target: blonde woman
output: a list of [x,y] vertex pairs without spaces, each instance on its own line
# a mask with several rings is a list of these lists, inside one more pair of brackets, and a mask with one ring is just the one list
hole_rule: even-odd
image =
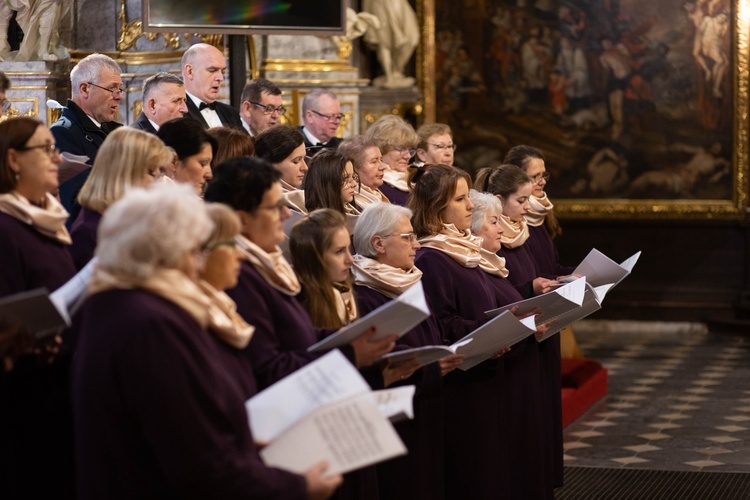
[[416,151],[419,139],[412,126],[400,117],[393,115],[386,115],[377,120],[367,131],[365,136],[379,147],[383,160],[389,167],[384,174],[384,183],[380,189],[392,203],[404,206],[409,196],[410,190],[407,180],[408,176],[407,170]]
[[89,176],[78,195],[78,199],[81,209],[71,228],[73,243],[69,250],[77,269],[82,269],[93,256],[97,243],[97,231],[102,215],[108,207],[121,198],[129,190],[135,187],[144,187],[150,185],[160,174],[160,170],[170,164],[173,155],[158,137],[143,131],[128,127],[121,127],[108,135],[100,149]]

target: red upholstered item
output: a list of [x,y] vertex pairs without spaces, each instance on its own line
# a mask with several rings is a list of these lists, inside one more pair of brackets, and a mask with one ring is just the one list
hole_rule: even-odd
[[584,359],[562,359],[562,411],[563,427],[567,426],[582,414],[597,401],[607,394],[607,371],[596,361]]

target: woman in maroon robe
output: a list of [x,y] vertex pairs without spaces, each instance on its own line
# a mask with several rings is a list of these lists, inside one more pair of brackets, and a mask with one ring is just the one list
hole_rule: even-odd
[[72,244],[69,249],[77,269],[82,269],[93,256],[96,246],[98,225],[105,210],[124,195],[130,188],[149,186],[160,173],[160,169],[165,167],[172,161],[172,154],[155,135],[129,127],[120,127],[108,135],[98,152],[89,176],[78,194],[78,199],[81,209],[71,228]]
[[[473,205],[469,199],[470,176],[464,171],[443,165],[436,165],[429,168],[415,170],[410,208],[413,212],[412,225],[422,247],[417,251],[416,266],[423,272],[422,281],[434,314],[442,328],[445,343],[454,343],[487,321],[485,312],[498,307],[502,300],[491,277],[502,273],[497,255],[480,253],[481,239],[470,234]],[[509,451],[507,445],[507,426],[503,421],[504,413],[500,405],[505,390],[503,377],[498,375],[498,370],[502,371],[502,360],[493,359],[484,362],[466,371],[455,370],[445,377],[445,448],[446,498],[461,498],[469,492],[472,498],[509,498]]]
[[213,312],[210,299],[197,284],[198,271],[212,223],[192,187],[162,184],[149,191],[134,189],[106,211],[99,229],[98,263],[89,287],[89,297],[82,310],[82,328],[74,375],[75,427],[78,499],[137,498],[303,498],[311,496],[329,497],[341,480],[340,476],[323,479],[324,463],[310,469],[303,476],[263,465],[249,428],[244,401],[256,389],[251,370],[237,370],[229,346],[218,330],[225,328],[227,318]]
[[[396,428],[409,451],[408,455],[378,465],[379,488],[382,498],[397,499],[429,498],[438,500],[444,498],[443,469],[444,465],[442,377],[451,371],[463,361],[463,355],[446,356],[437,363],[426,366],[403,380],[401,384],[413,384],[417,387],[414,402],[415,419],[395,423]],[[352,268],[355,282],[354,290],[362,314],[368,313],[393,299],[421,280],[422,272],[413,265],[419,246],[410,221],[411,211],[403,207],[386,203],[374,203],[364,210],[355,228],[353,240],[357,251]],[[398,340],[396,350],[442,344],[444,339],[439,324],[432,315]]]
[[[72,241],[64,225],[69,215],[59,202],[50,193],[58,188],[58,166],[61,160],[52,135],[41,122],[26,117],[9,119],[0,124],[0,232],[3,236],[0,240],[0,297],[44,287],[51,293],[75,274],[73,262],[66,249]],[[3,494],[11,498],[73,498],[73,463],[72,421],[68,391],[70,359],[70,353],[63,351],[55,357],[53,364],[43,363],[31,354],[19,357],[12,372],[0,375],[0,461]]]
[[[520,144],[510,149],[506,155],[504,163],[518,166],[528,174],[532,182],[532,193],[529,199],[529,208],[525,215],[529,230],[529,237],[525,245],[529,247],[536,261],[540,275],[551,279],[570,274],[574,271],[574,267],[561,265],[557,248],[553,240],[563,232],[554,211],[554,206],[544,190],[549,179],[549,174],[546,169],[544,155],[538,149]],[[553,445],[554,475],[555,487],[563,486],[563,458],[562,415],[561,400],[558,396],[561,392],[561,380],[559,375],[561,371],[560,335],[564,335],[565,330],[559,335],[555,335],[540,344],[540,353],[544,361],[541,365],[542,370],[541,378],[550,382],[547,388],[552,406],[547,412],[551,419],[550,424],[554,430]],[[575,345],[575,339],[570,330],[567,339]]]

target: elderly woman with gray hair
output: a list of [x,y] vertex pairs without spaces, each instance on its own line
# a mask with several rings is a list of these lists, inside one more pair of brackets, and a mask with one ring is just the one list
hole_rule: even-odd
[[[404,382],[417,385],[414,420],[396,423],[396,428],[409,450],[409,454],[378,466],[379,490],[382,498],[444,498],[442,474],[444,465],[442,440],[435,437],[443,435],[443,418],[442,377],[463,362],[463,355],[453,355],[442,359],[436,364],[423,367]],[[396,297],[421,280],[422,272],[413,265],[419,246],[410,221],[411,211],[405,207],[383,203],[373,203],[362,212],[354,230],[353,241],[356,252],[352,269],[355,284],[354,288],[362,316]],[[433,315],[398,340],[397,349],[443,344],[442,329]]]
[[[513,498],[548,498],[552,491],[551,483],[546,481],[550,476],[538,473],[548,465],[545,456],[548,433],[544,426],[542,383],[540,379],[540,364],[539,349],[534,336],[530,336],[512,346],[509,354],[504,355],[504,378],[508,402],[503,407],[506,411],[504,421],[508,426],[507,436],[511,454],[514,459],[510,461],[510,486]],[[482,238],[481,251],[493,255],[501,249],[503,229],[500,219],[504,209],[502,203],[495,195],[471,190],[470,199],[474,206],[471,228],[473,234]],[[507,278],[509,272],[503,267],[505,277],[491,276],[491,281],[501,299],[500,306],[522,300],[522,296]],[[547,330],[543,325],[538,328],[538,334]],[[504,264],[505,258],[496,257]]]
[[133,189],[104,213],[99,229],[98,264],[89,287],[89,296],[82,310],[82,326],[73,383],[78,499],[134,498],[321,498],[329,496],[341,480],[340,476],[322,479],[324,464],[317,465],[302,476],[263,465],[249,429],[244,402],[256,389],[251,370],[234,370],[234,349],[214,334],[214,320],[209,312],[209,300],[196,283],[206,243],[213,225],[192,186],[161,184],[150,190]]

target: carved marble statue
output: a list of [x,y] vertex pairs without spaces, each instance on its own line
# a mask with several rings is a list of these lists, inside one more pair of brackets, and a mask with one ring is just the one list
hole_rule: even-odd
[[10,46],[7,39],[9,22],[14,11],[17,12],[16,20],[24,33],[24,37],[18,52],[14,57],[14,61],[29,61],[34,60],[55,61],[68,55],[66,49],[60,45],[59,34],[60,21],[71,7],[72,0],[0,0],[0,61],[8,58],[10,54]]
[[416,79],[405,76],[405,68],[419,42],[420,36],[419,28],[416,14],[407,0],[363,0],[362,5],[363,11],[374,15],[380,20],[381,27],[367,30],[364,35],[365,42],[374,47],[380,64],[385,74],[381,77],[374,79],[373,83],[378,86],[393,88],[408,87],[414,85]]

